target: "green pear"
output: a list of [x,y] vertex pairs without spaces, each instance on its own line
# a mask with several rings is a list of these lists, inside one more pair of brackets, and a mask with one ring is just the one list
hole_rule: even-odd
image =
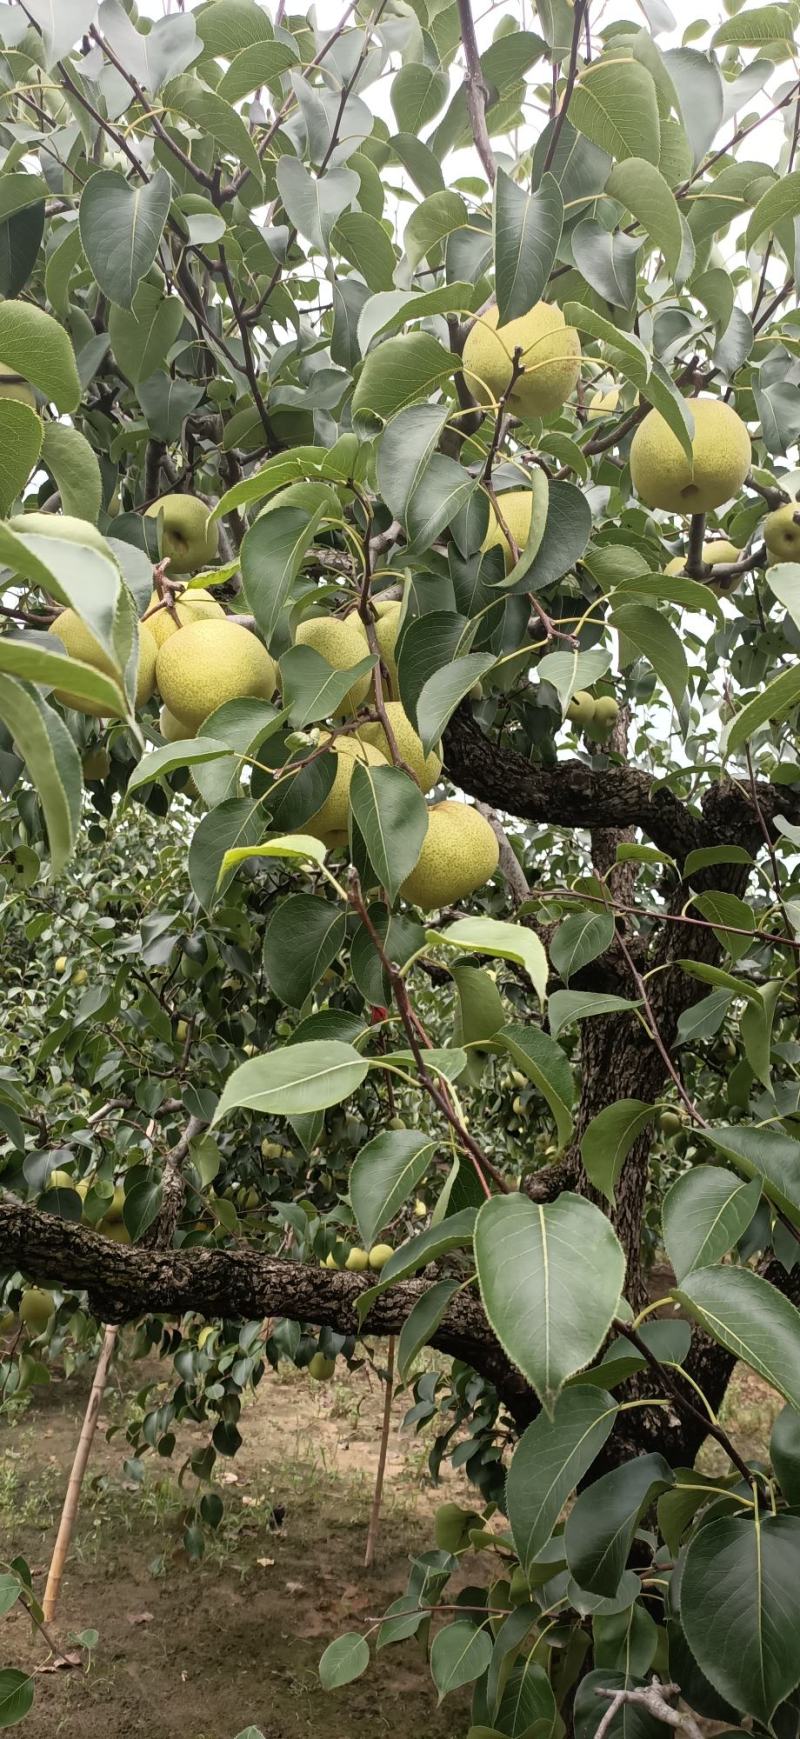
[[175,493],[162,496],[145,510],[147,517],[157,517],[160,523],[160,546],[162,557],[169,559],[169,572],[171,577],[200,570],[214,562],[218,554],[219,536],[218,522],[210,520],[210,510],[204,501],[190,494]]

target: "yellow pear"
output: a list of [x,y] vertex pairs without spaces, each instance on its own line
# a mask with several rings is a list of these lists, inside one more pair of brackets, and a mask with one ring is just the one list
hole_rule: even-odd
[[393,1248],[385,1243],[375,1245],[371,1248],[368,1254],[368,1264],[370,1269],[375,1270],[380,1270],[385,1264],[393,1253]]
[[17,1318],[14,1310],[0,1308],[0,1340],[9,1337],[17,1328]]
[[106,540],[94,524],[87,520],[75,516],[35,511],[14,516],[8,522],[9,528],[15,533],[51,537],[88,546],[97,550],[113,562],[115,558]]
[[[148,605],[144,627],[152,637],[158,650],[170,636],[181,627],[190,625],[199,620],[224,618],[224,611],[218,601],[207,590],[199,588],[185,591],[172,609],[166,607],[156,608],[160,601],[157,593],[153,592]],[[156,614],[149,614],[154,609]]]
[[33,1334],[38,1336],[44,1332],[54,1312],[55,1305],[52,1293],[44,1289],[33,1287],[26,1290],[23,1294],[19,1309],[20,1318],[31,1330]]
[[613,387],[605,392],[599,390],[591,396],[587,409],[587,420],[594,420],[609,416],[617,409],[620,393],[618,387]]
[[335,1369],[335,1360],[326,1357],[318,1351],[312,1357],[307,1367],[309,1376],[314,1380],[320,1382],[329,1382],[333,1376]]
[[580,690],[575,692],[569,703],[566,716],[569,720],[577,725],[579,729],[583,729],[594,719],[596,707],[595,698],[587,691]]
[[[59,639],[69,655],[112,677],[121,687],[121,679],[110,656],[101,646],[86,623],[70,608],[58,614],[49,631]],[[137,704],[141,692],[146,699],[152,691],[155,664],[154,649],[150,638],[143,628],[140,634],[139,659],[137,670]],[[90,716],[124,716],[122,705],[115,710],[105,703],[93,702],[64,690],[55,690],[55,697],[62,704]]]
[[[435,785],[441,773],[442,761],[440,754],[432,749],[426,756],[423,752],[422,743],[399,701],[388,701],[386,705],[386,713],[401,760],[409,767],[422,791],[426,793]],[[375,722],[366,724],[360,728],[358,735],[362,741],[378,749],[388,762],[392,759],[389,745],[382,724]]]
[[[346,670],[355,666],[370,653],[366,632],[359,617],[352,612],[346,619],[329,616],[315,616],[301,621],[296,629],[295,644],[312,647],[334,670]],[[370,691],[372,676],[368,673],[356,680],[345,696],[337,712],[337,716],[350,716],[364,702]]]
[[393,599],[375,603],[375,632],[380,652],[381,662],[388,674],[390,695],[396,699],[400,696],[395,650],[400,628],[402,603]]
[[107,1218],[100,1220],[95,1229],[100,1234],[113,1241],[123,1244],[129,1244],[131,1240],[129,1231],[121,1221],[112,1221]]
[[47,1189],[69,1189],[74,1190],[75,1186],[75,1181],[71,1175],[65,1169],[57,1168],[50,1175],[47,1181]]
[[386,766],[386,757],[374,745],[359,740],[358,736],[347,735],[334,739],[332,746],[336,761],[336,771],[333,784],[322,806],[300,829],[328,844],[332,836],[343,835],[346,839],[349,819],[349,793],[354,768],[357,760],[371,766]]
[[[707,565],[714,566],[720,564],[736,563],[742,551],[725,538],[703,543],[702,552],[702,560]],[[678,556],[671,559],[664,569],[665,573],[671,575],[681,575],[685,573],[687,556]]]
[[54,970],[57,975],[62,975],[66,969],[67,961],[67,956],[59,955],[54,962]]
[[169,558],[169,573],[171,577],[199,570],[214,562],[218,554],[219,534],[218,521],[210,519],[210,508],[201,500],[192,494],[175,493],[162,496],[145,510],[146,516],[160,519],[160,547],[163,558]]
[[457,801],[447,800],[430,807],[428,830],[417,865],[401,887],[402,897],[426,911],[443,907],[465,898],[487,882],[495,872],[499,859],[499,845],[491,826],[475,808]]
[[[498,496],[498,506],[506,527],[520,551],[525,547],[530,533],[534,497],[532,491],[524,489],[509,491]],[[491,504],[488,529],[481,548],[485,551],[498,546],[503,549],[506,572],[510,571],[515,559],[505,530],[501,528],[494,506]]]
[[631,478],[635,492],[647,506],[675,513],[692,514],[710,512],[738,494],[751,467],[751,443],[747,428],[732,407],[720,399],[698,398],[686,401],[695,421],[691,465],[677,438],[659,412],[651,410],[636,430],[630,452]]
[[350,1251],[345,1263],[345,1267],[348,1271],[355,1272],[362,1272],[368,1268],[369,1264],[369,1255],[367,1251],[360,1247],[353,1247]]
[[580,371],[581,347],[577,330],[567,326],[561,308],[540,301],[524,315],[498,327],[498,310],[496,304],[478,318],[468,334],[463,353],[464,372],[468,387],[479,404],[487,410],[503,397],[511,377],[515,351],[521,348],[523,369],[507,400],[510,411],[523,418],[546,416],[561,408],[576,386]]
[[0,362],[0,398],[12,398],[25,403],[35,410],[37,404],[35,392],[26,379],[15,370]]
[[764,533],[768,555],[772,564],[789,561],[796,562],[800,559],[800,503],[791,500],[766,516],[764,523]]
[[174,717],[166,706],[162,706],[159,715],[159,729],[166,742],[174,742],[189,739],[194,733],[179,720]]
[[136,707],[141,708],[150,700],[155,688],[155,670],[158,647],[146,624],[140,626],[136,689]]
[[211,619],[195,622],[168,638],[158,652],[156,667],[157,686],[168,712],[191,731],[197,731],[208,714],[230,699],[249,697],[270,699],[276,687],[276,670],[272,659],[259,639],[244,626],[226,620]]

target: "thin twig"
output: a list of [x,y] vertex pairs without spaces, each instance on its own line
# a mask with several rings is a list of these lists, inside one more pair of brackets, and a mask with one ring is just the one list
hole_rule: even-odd
[[395,1337],[389,1336],[387,1346],[387,1362],[382,1423],[377,1469],[365,1550],[364,1567],[369,1570],[373,1564],[379,1524],[390,1431],[393,1393],[395,1350]]
[[542,175],[549,170],[554,160],[562,129],[565,122],[575,83],[581,32],[585,16],[588,17],[588,0],[576,0],[574,10],[572,38],[567,76],[560,106],[554,122],[542,169]]
[[458,10],[465,61],[465,83],[467,106],[474,143],[490,185],[494,185],[497,172],[497,167],[487,125],[486,114],[489,92],[480,62],[480,56],[471,8],[470,0],[458,0]]

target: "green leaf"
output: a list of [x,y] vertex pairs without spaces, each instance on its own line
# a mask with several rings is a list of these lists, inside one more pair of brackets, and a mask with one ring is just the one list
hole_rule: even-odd
[[[698,910],[714,927],[714,933],[721,945],[736,961],[749,951],[755,935],[755,920],[752,908],[734,895],[715,890],[700,894],[694,894],[692,902]],[[741,929],[750,934],[738,934]]]
[[570,1140],[573,1124],[571,1108],[575,1097],[575,1086],[569,1062],[565,1054],[549,1035],[536,1026],[511,1024],[503,1028],[497,1035],[491,1048],[498,1051],[505,1050],[518,1068],[526,1074],[547,1102],[555,1120],[559,1144],[562,1148]]
[[44,427],[44,437],[42,447],[42,461],[50,472],[61,496],[62,512],[96,524],[102,502],[102,482],[99,463],[92,447],[79,430],[63,423],[49,422]]
[[796,217],[800,212],[800,171],[794,171],[785,175],[762,195],[751,214],[746,232],[745,243],[748,250],[752,249],[766,232],[773,232],[782,221]]
[[0,1574],[0,1616],[4,1616],[16,1603],[22,1589],[22,1584],[16,1575],[8,1573]]
[[35,205],[27,207],[0,221],[0,294],[4,297],[16,297],[24,289],[36,265],[44,233],[45,205],[41,202]]
[[182,116],[200,129],[201,133],[214,139],[224,151],[249,170],[259,185],[262,181],[262,166],[251,132],[242,117],[227,101],[200,83],[198,78],[190,75],[173,79],[162,93],[162,100],[166,108]]
[[528,194],[499,167],[495,181],[493,214],[496,296],[500,326],[525,314],[541,299],[553,266],[563,226],[564,206],[560,187],[552,173],[546,173],[535,194]]
[[640,158],[657,165],[660,149],[660,131],[655,84],[651,75],[641,63],[618,50],[613,58],[596,60],[583,67],[574,87],[569,109],[570,120],[578,130],[615,159]]
[[332,234],[332,243],[364,278],[370,290],[375,292],[391,290],[398,257],[382,223],[374,216],[364,211],[345,211],[338,219]]
[[123,1220],[132,1242],[137,1242],[158,1217],[162,1201],[162,1187],[160,1179],[149,1179],[145,1178],[126,1192],[123,1208]]
[[425,1175],[436,1145],[428,1136],[410,1131],[387,1131],[368,1142],[357,1155],[350,1172],[350,1198],[363,1244],[368,1247],[375,1241],[377,1233],[390,1223]]
[[563,310],[566,323],[606,344],[619,361],[619,365],[634,384],[640,387],[646,383],[650,372],[650,359],[645,347],[634,334],[619,330],[609,321],[591,309],[578,302],[567,301]]
[[428,318],[432,315],[451,312],[465,314],[471,312],[475,299],[475,286],[462,282],[453,282],[428,291],[392,290],[379,292],[369,298],[362,308],[358,322],[358,342],[361,353],[365,354],[376,337],[393,331],[413,320]]
[[[680,707],[688,682],[688,665],[680,636],[664,614],[649,605],[632,603],[616,606],[610,617],[610,622],[627,641],[637,654],[646,658],[670,695],[676,708]],[[626,663],[633,662],[630,655],[625,658]]]
[[784,40],[791,42],[794,35],[796,20],[791,9],[785,6],[771,4],[751,8],[727,20],[715,33],[712,40],[713,47],[728,46],[759,46]]
[[4,398],[0,402],[0,512],[6,513],[21,493],[39,457],[44,431],[42,420],[30,406],[16,399]]
[[490,1198],[479,1211],[475,1232],[475,1253],[484,1307],[494,1331],[511,1359],[529,1380],[550,1415],[564,1381],[593,1360],[617,1311],[625,1273],[625,1258],[613,1228],[598,1207],[566,1191],[555,1202],[537,1206],[520,1195]]
[[290,67],[297,64],[297,49],[285,41],[265,40],[248,44],[233,56],[218,86],[218,95],[230,104],[236,104],[263,85],[280,98],[284,93],[282,74]]
[[12,735],[39,795],[45,817],[53,877],[59,874],[73,853],[80,820],[82,785],[80,761],[71,736],[59,715],[47,705],[35,689],[7,675],[0,675],[0,718]]
[[784,1497],[789,1505],[796,1508],[800,1501],[800,1417],[795,1409],[787,1405],[775,1420],[770,1439],[770,1461],[777,1477]]
[[264,965],[271,988],[280,1001],[290,1007],[300,1008],[309,994],[341,950],[346,935],[346,913],[341,907],[326,899],[302,893],[289,896],[276,907],[269,921],[264,940]]
[[326,848],[314,837],[298,833],[273,838],[256,845],[232,848],[225,853],[219,874],[220,880],[232,869],[249,858],[285,859],[289,861],[324,863]]
[[276,505],[270,512],[262,515],[246,533],[241,546],[241,566],[246,600],[267,643],[271,646],[275,640],[276,630],[286,631],[286,605],[292,586],[325,511],[321,505],[313,515],[297,507]]
[[476,1216],[475,1208],[465,1208],[411,1238],[395,1250],[381,1271],[380,1286],[370,1290],[370,1299],[388,1285],[412,1275],[456,1248],[465,1248],[472,1243]]
[[427,679],[417,699],[416,724],[425,754],[436,748],[447,724],[458,706],[474,686],[497,662],[493,653],[470,653],[437,671]]
[[127,791],[128,796],[136,789],[168,774],[180,766],[200,764],[230,756],[230,747],[212,737],[201,737],[177,741],[144,755],[129,777]]
[[683,243],[679,209],[674,195],[664,178],[654,164],[640,157],[630,157],[614,167],[606,185],[606,194],[629,210],[645,230],[655,247],[661,251],[670,275],[674,276],[681,254]]
[[417,207],[408,221],[404,234],[404,247],[409,267],[414,270],[424,258],[436,255],[442,241],[451,233],[462,228],[469,220],[467,209],[463,200],[459,194],[446,189],[434,193]]
[[558,651],[546,654],[541,658],[537,667],[537,673],[541,680],[549,683],[555,688],[561,703],[562,717],[566,717],[570,701],[578,690],[591,687],[605,675],[611,665],[611,653],[605,649],[596,648],[586,651]]
[[746,1184],[725,1170],[705,1165],[697,1165],[677,1178],[665,1195],[662,1212],[663,1233],[666,1250],[679,1284],[693,1269],[713,1266],[732,1250],[745,1233],[757,1209],[761,1194],[760,1180],[756,1177]]
[[331,717],[337,711],[356,679],[374,668],[375,658],[372,653],[347,670],[334,669],[321,654],[312,647],[299,644],[289,648],[280,659],[282,697],[289,710],[289,721],[294,728],[301,729],[314,722]]
[[584,493],[568,482],[556,481],[549,483],[547,513],[543,533],[532,562],[527,562],[524,577],[515,579],[519,571],[516,567],[500,585],[501,589],[521,591],[539,591],[552,584],[570,570],[585,552],[591,532],[592,518],[590,505]]
[[359,468],[359,443],[354,435],[346,433],[329,449],[301,445],[288,452],[278,452],[250,477],[245,478],[224,494],[211,513],[214,520],[239,507],[251,505],[293,482],[301,480],[342,482],[346,483],[349,477],[363,475]]
[[694,432],[694,421],[689,405],[660,361],[654,361],[647,382],[640,388],[641,394],[662,416],[678,440],[687,458],[692,459],[692,444]]
[[217,1123],[233,1109],[244,1106],[266,1113],[289,1116],[320,1110],[339,1103],[353,1093],[366,1077],[370,1065],[351,1045],[332,1040],[300,1043],[249,1060],[235,1069],[226,1083],[212,1123]]
[[568,1516],[564,1532],[564,1541],[569,1569],[581,1588],[605,1597],[615,1595],[626,1565],[639,1519],[655,1497],[675,1484],[673,1472],[661,1454],[647,1454],[614,1468],[579,1495]]
[[591,911],[583,909],[571,915],[559,925],[553,935],[550,945],[550,962],[565,983],[610,946],[615,934],[615,923],[613,913],[595,910]]
[[675,1295],[677,1300],[713,1338],[754,1370],[791,1404],[800,1410],[800,1312],[768,1282],[747,1268],[726,1266],[696,1270],[685,1279]]
[[324,1690],[333,1690],[351,1682],[365,1672],[370,1662],[369,1647],[364,1637],[355,1632],[348,1632],[336,1639],[324,1652],[319,1664],[319,1677]]
[[489,918],[461,918],[442,932],[429,932],[429,939],[432,943],[476,951],[490,956],[514,961],[527,971],[541,1004],[545,1004],[548,973],[547,958],[542,944],[534,933],[523,926]]
[[182,304],[178,296],[165,296],[160,287],[143,280],[136,289],[130,309],[112,305],[109,316],[108,327],[113,352],[119,367],[133,385],[146,380],[165,365],[168,353],[178,337],[184,317]]
[[737,1125],[733,1126],[711,1126],[703,1131],[703,1137],[720,1153],[731,1160],[746,1177],[759,1180],[763,1193],[800,1229],[800,1144],[786,1134],[774,1129]]
[[686,880],[699,870],[723,864],[737,863],[742,864],[752,863],[752,855],[742,847],[731,845],[700,848],[689,853],[684,861],[682,873]]
[[551,1419],[542,1411],[523,1434],[513,1454],[506,1482],[507,1515],[519,1557],[526,1574],[550,1538],[566,1501],[584,1477],[612,1431],[618,1406],[604,1390],[578,1383],[561,1391]]
[[62,326],[48,314],[30,302],[10,300],[0,303],[0,356],[7,367],[20,374],[35,386],[63,412],[71,412],[77,409],[81,398],[81,388],[70,338]]
[[353,394],[352,411],[354,426],[370,434],[377,432],[395,413],[416,400],[425,398],[453,375],[460,366],[460,360],[429,334],[419,331],[388,339],[367,357]]
[[108,676],[94,667],[42,646],[34,636],[0,635],[0,670],[32,683],[45,683],[107,706],[109,714],[125,713],[125,700],[121,686]]
[[6,1668],[0,1670],[0,1729],[15,1725],[26,1717],[32,1706],[34,1698],[34,1682],[32,1676],[16,1669]]
[[428,830],[428,812],[423,796],[415,782],[399,767],[376,767],[356,760],[353,767],[350,789],[350,803],[353,818],[360,833],[379,884],[386,889],[390,902],[394,901],[403,883],[417,863]]
[[735,1708],[747,1711],[768,1726],[777,1706],[788,1697],[800,1679],[800,1658],[796,1645],[800,1614],[797,1567],[800,1550],[800,1518],[783,1514],[764,1517],[756,1510],[752,1516],[726,1516],[701,1526],[689,1545],[681,1581],[681,1621],[690,1649],[707,1679]]
[[449,93],[449,78],[444,70],[431,67],[416,61],[408,61],[399,70],[392,82],[390,98],[399,131],[418,136],[440,110]]
[[488,1627],[477,1628],[467,1618],[447,1624],[436,1633],[430,1650],[430,1669],[438,1694],[439,1703],[450,1693],[480,1677],[486,1671],[492,1656],[492,1637]]
[[610,993],[599,993],[564,991],[558,991],[551,994],[549,1001],[549,1021],[551,1034],[555,1039],[564,1027],[582,1019],[620,1013],[630,1013],[641,1005],[637,1002],[633,1002]]
[[45,68],[49,70],[71,52],[82,35],[87,32],[95,17],[96,5],[90,0],[31,0],[26,6],[27,14],[41,29]]
[[165,170],[159,167],[149,182],[132,188],[119,170],[99,170],[91,177],[82,194],[79,215],[81,241],[87,261],[100,287],[111,302],[130,309],[139,284],[153,264],[164,229],[171,197],[170,179]]
[[402,1382],[408,1382],[417,1358],[423,1347],[427,1345],[440,1324],[453,1297],[460,1289],[460,1281],[456,1279],[446,1279],[435,1283],[415,1303],[401,1330],[398,1343],[398,1373]]
[[751,738],[762,725],[771,720],[782,720],[793,708],[800,698],[800,664],[794,664],[775,677],[738,712],[732,722],[726,726],[723,736],[723,751],[729,755]]
[[592,1184],[613,1204],[615,1199],[615,1185],[631,1147],[656,1114],[656,1106],[636,1099],[620,1099],[607,1106],[591,1120],[581,1140],[581,1155],[584,1167]]

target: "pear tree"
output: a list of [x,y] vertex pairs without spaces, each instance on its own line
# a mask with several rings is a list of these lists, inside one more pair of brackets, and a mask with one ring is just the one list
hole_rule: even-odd
[[[353,1681],[391,1644],[430,1682],[464,1739],[649,1739],[700,1723],[792,1739],[800,1695],[800,1129],[797,1026],[800,941],[800,433],[798,4],[729,3],[696,20],[665,1],[541,0],[473,11],[469,0],[357,0],[336,17],[261,0],[116,0],[23,0],[0,7],[0,854],[6,1043],[0,1071],[0,1392],[14,1405],[78,1356],[162,1356],[168,1393],[129,1426],[129,1454],[169,1456],[182,1419],[202,1425],[184,1543],[195,1558],[222,1512],[219,1472],[247,1432],[246,1396],[283,1360],[322,1384],[371,1358],[410,1424],[432,1429],[431,1474],[453,1456],[465,1488],[408,1541],[411,1570],[386,1612],[330,1638],[318,1666],[336,1724]],[[742,1436],[728,1390],[738,1363],[765,1385],[775,1426],[756,1451]],[[39,1614],[39,1589],[11,1545],[0,1571],[0,1606]],[[0,1726],[25,1720],[34,1682],[3,1658]]]

